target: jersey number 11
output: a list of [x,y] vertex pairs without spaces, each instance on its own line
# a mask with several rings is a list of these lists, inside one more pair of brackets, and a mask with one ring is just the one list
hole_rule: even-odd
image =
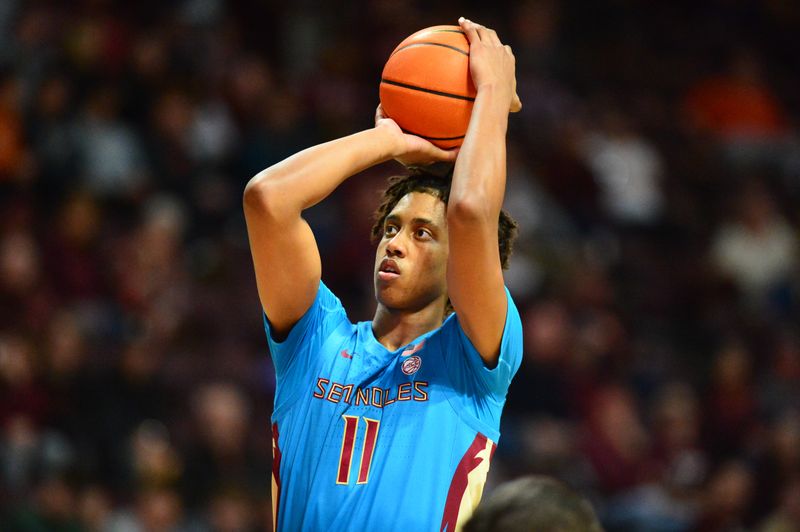
[[336,483],[345,485],[349,483],[350,472],[354,450],[356,436],[359,426],[359,420],[363,419],[366,424],[366,430],[362,448],[357,480],[357,484],[366,484],[368,481],[371,463],[375,448],[380,424],[379,420],[356,416],[341,415],[345,422]]

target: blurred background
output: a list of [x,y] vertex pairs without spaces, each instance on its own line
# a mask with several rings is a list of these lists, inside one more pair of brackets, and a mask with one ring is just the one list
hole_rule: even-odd
[[[0,19],[0,531],[270,530],[270,416],[274,384],[254,282],[241,206],[242,187],[255,172],[303,148],[371,126],[381,69],[392,48],[414,30],[466,16],[495,28],[515,50],[523,112],[510,118],[507,207],[522,226],[507,282],[524,317],[525,359],[508,397],[501,440],[486,489],[527,472],[558,476],[591,498],[609,531],[800,531],[800,289],[799,258],[800,206],[800,3],[791,0],[676,2],[533,0],[512,2],[363,0],[353,2],[178,0],[116,2],[109,0],[43,1],[1,0]],[[330,199],[307,213],[323,256],[323,276],[356,321],[371,319],[373,248],[369,241],[370,216],[386,177],[402,170],[390,162],[347,181]]]

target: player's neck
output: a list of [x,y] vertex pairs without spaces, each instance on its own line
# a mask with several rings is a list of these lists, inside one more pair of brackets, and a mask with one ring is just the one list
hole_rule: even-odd
[[444,304],[437,301],[420,310],[413,311],[390,309],[379,303],[372,324],[373,333],[378,342],[391,351],[395,350],[409,343],[418,337],[441,326],[445,316]]

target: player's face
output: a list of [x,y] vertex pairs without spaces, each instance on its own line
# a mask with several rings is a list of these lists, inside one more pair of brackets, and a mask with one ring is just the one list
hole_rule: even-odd
[[413,311],[420,310],[438,299],[444,301],[446,297],[446,267],[448,252],[448,241],[445,204],[433,195],[421,192],[412,192],[402,197],[384,221],[383,234],[377,248],[374,274],[375,290],[377,301],[390,309]]

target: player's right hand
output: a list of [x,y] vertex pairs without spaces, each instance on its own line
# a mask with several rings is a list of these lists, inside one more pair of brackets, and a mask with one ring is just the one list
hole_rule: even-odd
[[470,72],[475,86],[479,92],[485,87],[493,87],[498,93],[499,98],[508,102],[507,109],[511,112],[518,112],[522,108],[522,103],[516,91],[515,62],[515,57],[510,46],[503,44],[494,30],[461,17],[458,21],[470,44]]
[[375,127],[387,133],[392,143],[392,157],[405,166],[422,166],[438,162],[455,162],[459,149],[443,150],[430,142],[420,137],[405,133],[393,119],[387,117],[381,105],[377,106],[375,118]]

